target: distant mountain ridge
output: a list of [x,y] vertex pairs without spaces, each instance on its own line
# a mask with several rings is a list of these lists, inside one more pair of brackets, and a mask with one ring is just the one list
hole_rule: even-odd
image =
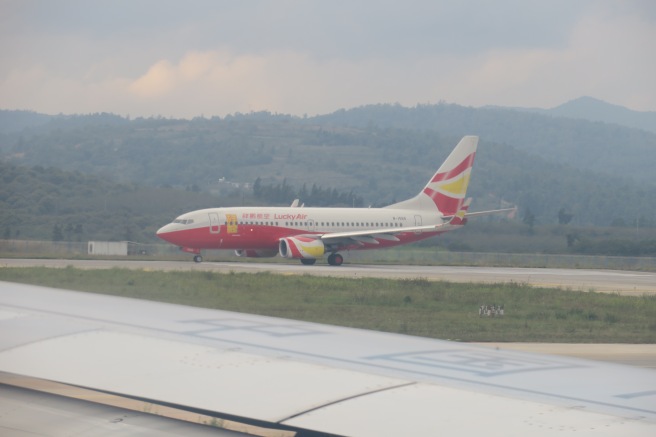
[[19,132],[27,128],[32,128],[45,125],[55,117],[50,115],[42,114],[33,111],[13,110],[0,110],[0,133],[10,133]]
[[410,108],[399,105],[370,105],[336,112],[326,115],[314,117],[310,122],[338,126],[349,126],[367,130],[403,129],[424,131],[428,130],[455,137],[470,134],[478,135],[484,140],[512,146],[518,150],[530,153],[552,162],[568,165],[580,170],[597,172],[656,185],[656,174],[652,166],[656,159],[656,134],[645,130],[629,128],[618,125],[555,116],[524,110],[501,108],[476,108],[450,104],[420,105]]
[[[508,107],[491,105],[472,109],[487,110],[514,110],[558,117],[608,123],[636,129],[644,130],[656,134],[656,111],[636,111],[622,106],[609,103],[599,99],[587,96],[582,96],[552,108],[547,109],[531,107]],[[83,115],[50,115],[24,110],[0,110],[0,133],[15,133],[27,128],[41,127],[53,121],[97,118],[107,122],[107,117],[113,117],[115,122],[129,120],[113,114],[102,113]],[[370,108],[382,105],[365,105],[360,108]],[[317,118],[329,117],[333,114],[318,115]],[[454,104],[448,106],[457,107],[461,105]]]
[[640,129],[656,133],[656,111],[635,111],[622,106],[613,104],[588,96],[583,96],[550,109],[532,108],[524,108],[520,107],[508,108],[492,106],[488,108],[512,109],[560,117],[585,120],[596,122],[610,123],[631,128]]
[[107,113],[51,116],[27,111],[0,111],[0,160],[27,166],[48,166],[102,176],[121,183],[139,182],[146,185],[184,187],[197,185],[208,191],[218,178],[251,183],[260,176],[266,184],[287,182],[297,187],[314,184],[353,192],[373,204],[385,204],[412,195],[460,137],[469,134],[479,135],[482,139],[471,189],[478,206],[488,198],[486,207],[493,207],[501,199],[531,210],[544,224],[553,221],[561,207],[575,214],[580,223],[608,224],[616,220],[627,222],[642,215],[647,221],[656,218],[656,134],[646,130],[558,115],[554,112],[602,116],[606,110],[617,113],[618,109],[595,99],[584,98],[547,110],[466,107],[453,104],[419,105],[410,108],[399,105],[369,105],[306,118],[264,112],[187,120],[176,120],[159,117],[130,119]]
[[[264,184],[288,184],[311,192],[314,184],[362,196],[367,204],[384,205],[413,196],[464,134],[479,134],[481,139],[470,189],[476,209],[495,208],[508,202],[520,206],[520,216],[530,210],[540,223],[556,223],[559,211],[574,214],[576,224],[630,223],[638,217],[643,227],[656,219],[656,176],[652,170],[656,158],[656,135],[640,130],[506,109],[480,109],[441,104],[408,108],[397,105],[372,105],[307,119],[264,112],[188,120],[157,118],[131,120],[110,114],[57,117],[39,126],[27,127],[18,132],[0,134],[0,160],[14,165],[52,167],[94,175],[125,184],[134,182],[153,187],[196,187],[203,192],[212,192],[221,178],[232,181],[253,183],[259,177]],[[3,198],[12,199],[16,194],[8,191]]]

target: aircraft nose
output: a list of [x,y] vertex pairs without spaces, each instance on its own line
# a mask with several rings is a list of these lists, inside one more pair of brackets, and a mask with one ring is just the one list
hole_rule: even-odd
[[157,230],[156,235],[160,238],[166,241],[170,241],[167,237],[173,230],[174,225],[170,224],[168,224],[164,226]]

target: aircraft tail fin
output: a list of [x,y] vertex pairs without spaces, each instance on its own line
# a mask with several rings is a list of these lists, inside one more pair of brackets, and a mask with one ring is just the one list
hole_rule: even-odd
[[464,202],[478,143],[478,136],[464,136],[420,193],[414,198],[386,207],[396,209],[436,210],[445,216],[453,216],[459,213]]

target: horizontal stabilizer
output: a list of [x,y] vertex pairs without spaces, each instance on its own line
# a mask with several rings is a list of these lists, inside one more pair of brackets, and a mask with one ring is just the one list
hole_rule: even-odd
[[487,215],[504,213],[508,213],[509,218],[512,218],[517,211],[517,207],[511,207],[513,208],[508,208],[493,210],[473,212],[469,212],[465,214],[465,217],[471,217]]

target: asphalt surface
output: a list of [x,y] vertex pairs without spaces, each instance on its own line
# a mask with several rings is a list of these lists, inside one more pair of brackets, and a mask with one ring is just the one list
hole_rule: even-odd
[[557,287],[565,289],[604,292],[614,292],[626,295],[656,294],[656,273],[650,272],[578,269],[524,268],[490,267],[416,266],[406,265],[369,265],[347,264],[337,267],[323,265],[305,266],[295,262],[285,263],[219,262],[204,262],[199,264],[182,261],[137,261],[115,260],[71,260],[49,259],[0,259],[0,267],[18,267],[41,266],[56,268],[63,268],[69,265],[85,269],[124,268],[151,270],[198,270],[224,272],[258,272],[267,271],[285,275],[304,274],[333,277],[377,277],[410,279],[419,278],[457,282],[516,283],[545,287]]

